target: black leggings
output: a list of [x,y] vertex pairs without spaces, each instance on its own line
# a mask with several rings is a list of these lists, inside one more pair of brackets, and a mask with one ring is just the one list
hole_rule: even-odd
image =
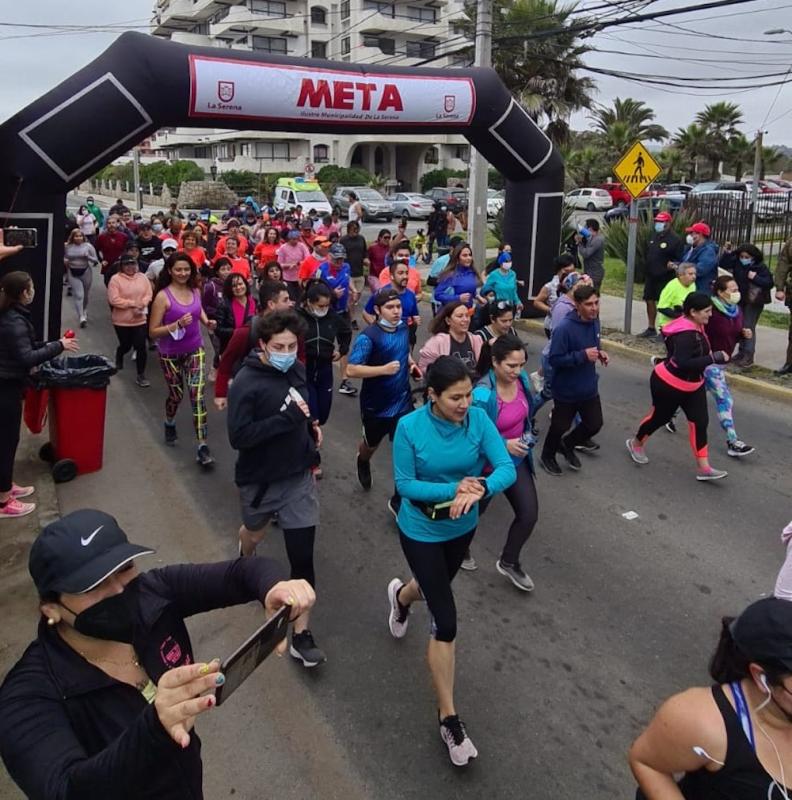
[[13,470],[16,453],[20,437],[20,427],[22,418],[23,402],[23,384],[19,382],[7,381],[0,381],[0,492],[7,492],[11,490],[13,481]]
[[147,334],[148,326],[144,324],[136,326],[122,326],[114,325],[119,344],[116,353],[116,361],[120,362],[125,354],[131,349],[134,349],[136,353],[136,368],[138,375],[144,375],[147,359]]
[[284,541],[291,569],[291,579],[305,579],[311,586],[315,588],[315,578],[313,558],[315,535],[316,530],[314,526],[304,528],[284,530]]
[[[520,552],[530,536],[536,524],[538,517],[538,499],[535,485],[528,459],[524,459],[516,468],[517,477],[515,482],[508,488],[503,493],[514,511],[515,517],[509,529],[506,542],[501,555],[501,562],[512,565],[519,564]],[[480,516],[485,513],[494,496],[491,495],[479,503]]]
[[650,387],[653,406],[649,413],[642,421],[635,438],[642,444],[653,433],[671,420],[678,408],[682,409],[688,420],[691,447],[696,458],[708,458],[707,428],[708,424],[708,412],[706,390],[703,384],[693,392],[681,391],[670,386],[653,372],[650,379]]
[[[564,447],[573,448],[596,435],[603,426],[603,418],[599,394],[587,400],[569,403],[555,400],[552,415],[551,424],[546,435],[542,452],[542,457],[554,457],[562,443]],[[575,418],[576,414],[580,414],[581,421],[571,432],[564,436]]]
[[450,540],[431,542],[418,541],[407,536],[400,530],[400,541],[404,555],[426,601],[433,618],[433,636],[437,641],[450,642],[455,640],[457,629],[457,621],[456,608],[451,583],[458,571],[475,533],[475,528],[468,533]]

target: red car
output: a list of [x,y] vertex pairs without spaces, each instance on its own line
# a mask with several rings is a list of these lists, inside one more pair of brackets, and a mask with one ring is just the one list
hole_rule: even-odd
[[613,201],[614,207],[629,205],[632,197],[620,182],[610,182],[601,184],[597,187],[605,190],[610,194]]

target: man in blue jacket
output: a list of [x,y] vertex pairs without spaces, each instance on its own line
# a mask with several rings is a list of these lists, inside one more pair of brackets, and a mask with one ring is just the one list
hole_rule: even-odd
[[696,291],[711,294],[712,290],[712,285],[718,274],[719,246],[710,240],[711,230],[709,225],[700,220],[685,230],[687,234],[686,241],[688,248],[682,258],[682,262],[696,264]]
[[[560,451],[571,469],[578,471],[582,465],[575,452],[575,447],[589,441],[602,427],[603,419],[598,387],[597,362],[608,365],[608,356],[600,347],[599,298],[593,285],[578,284],[572,292],[576,310],[568,314],[553,330],[548,358],[553,370],[552,394],[554,402],[551,425],[545,438],[540,463],[547,473],[553,476],[560,476],[562,471],[556,459],[556,453]],[[574,419],[579,413],[580,421],[572,431],[567,433]]]

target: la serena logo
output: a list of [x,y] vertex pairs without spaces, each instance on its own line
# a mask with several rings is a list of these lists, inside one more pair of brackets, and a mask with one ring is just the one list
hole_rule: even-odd
[[380,88],[379,84],[361,81],[341,80],[330,81],[322,79],[317,81],[303,77],[297,102],[298,107],[322,108],[338,110],[352,110],[385,112],[390,111],[400,112],[404,110],[403,101],[397,85],[387,82]]

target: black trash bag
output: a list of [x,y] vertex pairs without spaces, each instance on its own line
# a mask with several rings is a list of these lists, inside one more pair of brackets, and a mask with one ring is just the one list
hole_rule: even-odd
[[33,376],[34,382],[37,388],[54,388],[58,387],[81,388],[104,388],[108,386],[112,375],[117,371],[114,364],[104,356],[96,354],[87,354],[74,356],[60,356],[45,362]]

